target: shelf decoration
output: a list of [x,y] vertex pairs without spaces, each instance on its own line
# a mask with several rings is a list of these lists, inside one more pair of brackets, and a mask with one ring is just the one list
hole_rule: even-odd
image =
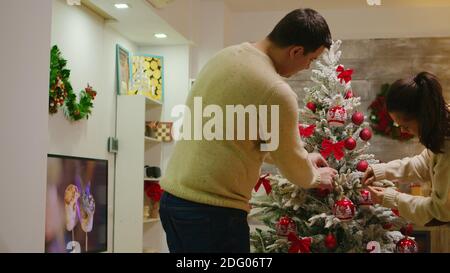
[[66,67],[67,62],[63,57],[58,47],[54,45],[51,50],[50,71],[49,102],[49,113],[53,114],[57,113],[59,108],[63,106],[63,111],[65,115],[69,120],[74,121],[80,120],[85,118],[87,119],[93,107],[93,101],[98,93],[88,84],[86,88],[80,91],[78,103],[77,101],[77,96],[73,91],[70,81],[70,71]]
[[173,122],[148,121],[146,123],[145,136],[153,138],[159,141],[165,142],[169,142],[173,141],[173,137],[172,132]]
[[150,208],[149,215],[150,213],[150,218],[159,218],[159,202],[161,198],[163,191],[160,186],[159,183],[155,182],[145,182],[144,191],[147,197],[149,198],[150,202]]

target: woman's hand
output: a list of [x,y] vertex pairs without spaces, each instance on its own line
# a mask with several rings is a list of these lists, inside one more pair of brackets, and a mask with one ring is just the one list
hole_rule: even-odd
[[369,166],[364,174],[362,181],[363,185],[372,185],[373,182],[375,182],[375,176],[372,168]]
[[382,204],[383,201],[385,188],[379,187],[368,186],[368,189],[371,194],[371,198],[373,203],[378,204]]

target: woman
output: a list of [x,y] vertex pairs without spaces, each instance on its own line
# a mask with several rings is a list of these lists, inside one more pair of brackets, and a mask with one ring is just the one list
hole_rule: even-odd
[[384,188],[369,186],[373,201],[389,208],[397,208],[401,216],[418,225],[425,226],[437,225],[450,222],[450,112],[442,94],[442,88],[436,76],[427,72],[421,72],[413,78],[397,80],[390,88],[386,102],[389,114],[396,123],[405,131],[418,136],[420,141],[426,148],[420,155],[413,157],[370,166],[363,177],[364,185],[370,185],[375,181],[385,179],[404,182],[424,181],[431,182],[431,195],[426,197],[411,195],[399,192],[391,188]]

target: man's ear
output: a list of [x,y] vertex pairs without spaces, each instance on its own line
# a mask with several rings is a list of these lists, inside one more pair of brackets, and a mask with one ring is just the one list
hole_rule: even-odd
[[304,51],[304,47],[302,46],[292,46],[289,51],[289,54],[291,58],[295,58],[299,56],[303,56]]

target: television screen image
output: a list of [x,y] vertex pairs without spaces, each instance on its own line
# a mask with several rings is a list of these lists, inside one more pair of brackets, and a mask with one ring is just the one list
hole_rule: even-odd
[[108,160],[103,160],[73,157],[57,155],[48,155],[46,204],[45,239],[45,252],[67,253],[90,252],[101,252],[107,250],[107,206]]

